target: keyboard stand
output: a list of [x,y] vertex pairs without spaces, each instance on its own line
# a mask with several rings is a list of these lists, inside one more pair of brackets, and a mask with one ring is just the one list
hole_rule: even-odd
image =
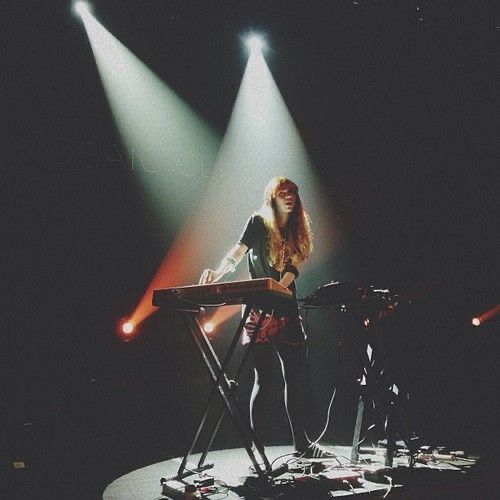
[[[178,298],[173,298],[171,305],[161,305],[165,309],[175,310],[180,314],[184,324],[191,336],[199,353],[209,373],[212,383],[212,388],[204,408],[204,411],[192,440],[184,456],[176,475],[161,481],[180,480],[213,467],[213,463],[205,463],[206,458],[225,415],[228,412],[245,449],[259,478],[268,482],[272,481],[273,473],[271,465],[264,451],[263,445],[250,426],[249,422],[243,416],[236,397],[238,379],[242,372],[254,343],[255,335],[245,352],[232,380],[227,376],[226,371],[239,341],[243,328],[252,308],[259,308],[262,312],[256,327],[256,332],[261,328],[265,315],[271,313],[274,306],[259,304],[246,303],[243,316],[235,333],[228,351],[222,363],[220,361],[204,331],[197,316],[202,307]],[[186,469],[189,458],[200,439],[217,394],[219,395],[223,402],[222,408],[219,412],[216,423],[210,431],[197,466],[193,468]],[[260,457],[259,461],[256,456],[256,451]]]

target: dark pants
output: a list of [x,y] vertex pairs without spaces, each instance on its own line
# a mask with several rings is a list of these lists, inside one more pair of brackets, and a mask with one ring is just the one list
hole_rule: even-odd
[[280,361],[284,383],[284,400],[289,420],[295,448],[299,451],[305,450],[309,443],[306,436],[305,413],[305,389],[307,354],[307,348],[305,344],[295,345],[272,341],[268,343],[254,344],[252,349],[255,377],[250,402],[250,413],[251,425],[259,437],[263,435],[262,431],[266,426],[269,416],[268,408],[270,399],[272,399],[273,381],[275,372],[274,367],[274,356],[277,354]]

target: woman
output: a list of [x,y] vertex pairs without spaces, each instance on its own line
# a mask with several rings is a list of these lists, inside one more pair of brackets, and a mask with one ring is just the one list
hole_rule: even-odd
[[[275,177],[266,185],[262,208],[250,217],[238,243],[227,253],[216,270],[205,269],[200,279],[201,284],[213,283],[229,272],[233,272],[246,253],[251,279],[270,277],[291,290],[295,297],[295,282],[302,264],[309,256],[312,250],[312,237],[308,214],[304,211],[298,192],[298,186],[286,177]],[[255,377],[250,403],[251,427],[259,434],[265,423],[266,409],[272,387],[273,371],[273,357],[277,354],[280,360],[285,387],[284,398],[295,448],[301,456],[309,458],[321,458],[334,456],[330,452],[307,439],[304,413],[304,376],[306,365],[306,337],[299,317],[297,304],[294,300],[290,306],[274,309],[272,314],[264,318],[260,330],[256,332],[255,328],[261,311],[252,310],[243,330],[243,342],[247,343],[255,336],[252,352]]]

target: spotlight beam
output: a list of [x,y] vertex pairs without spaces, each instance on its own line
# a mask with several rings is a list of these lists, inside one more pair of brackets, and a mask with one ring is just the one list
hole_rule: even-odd
[[[317,242],[314,252],[301,277],[301,285],[305,284],[309,272],[316,268],[325,271],[320,265],[332,251],[333,245],[339,241],[339,231],[331,229],[334,225],[321,183],[314,175],[312,165],[297,128],[260,50],[251,50],[226,132],[221,144],[209,182],[190,220],[172,246],[146,290],[130,319],[137,325],[155,310],[151,304],[153,289],[171,287],[197,282],[203,268],[217,265],[223,255],[236,242],[249,215],[260,206],[263,188],[271,177],[285,174],[297,183],[301,191],[301,196],[312,219]],[[217,326],[234,314],[234,308],[221,308],[209,319]],[[228,276],[228,280],[237,280],[248,274],[242,262],[235,274]]]
[[118,131],[134,173],[155,216],[163,223],[168,222],[170,227],[179,228],[201,193],[217,155],[220,140],[217,134],[202,118],[135,55],[97,21],[82,2],[75,5],[80,12],[93,51],[100,76]]

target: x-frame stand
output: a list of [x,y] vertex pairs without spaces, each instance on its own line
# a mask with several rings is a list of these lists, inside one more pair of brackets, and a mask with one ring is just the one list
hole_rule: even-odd
[[[214,463],[205,463],[206,458],[225,415],[228,412],[248,455],[259,478],[265,481],[271,481],[272,477],[278,475],[273,471],[262,444],[248,422],[243,416],[236,397],[236,391],[239,379],[254,343],[254,336],[237,368],[234,379],[228,378],[226,371],[235,351],[246,321],[253,307],[258,307],[262,312],[256,326],[255,331],[260,329],[266,315],[272,312],[273,307],[269,305],[247,303],[242,318],[234,335],[230,346],[222,364],[199,322],[197,315],[202,307],[176,298],[168,308],[179,313],[185,326],[190,334],[200,355],[209,373],[212,383],[212,388],[196,431],[183,459],[176,475],[161,481],[180,480],[214,467]],[[207,419],[217,393],[222,398],[223,405],[218,414],[215,425],[211,429],[196,467],[187,469],[188,460],[201,437],[207,423]],[[256,451],[260,457],[261,463],[256,457]]]
[[[409,429],[407,414],[403,402],[403,396],[395,383],[390,377],[381,342],[377,342],[375,331],[366,332],[367,337],[359,347],[359,354],[362,367],[360,381],[360,391],[351,454],[351,461],[356,464],[359,460],[360,440],[365,408],[374,407],[380,419],[384,421],[386,442],[385,467],[392,467],[396,446],[396,434],[398,430],[410,454],[409,466],[413,466],[413,460],[414,444],[411,439]],[[379,318],[377,322],[382,322]]]

